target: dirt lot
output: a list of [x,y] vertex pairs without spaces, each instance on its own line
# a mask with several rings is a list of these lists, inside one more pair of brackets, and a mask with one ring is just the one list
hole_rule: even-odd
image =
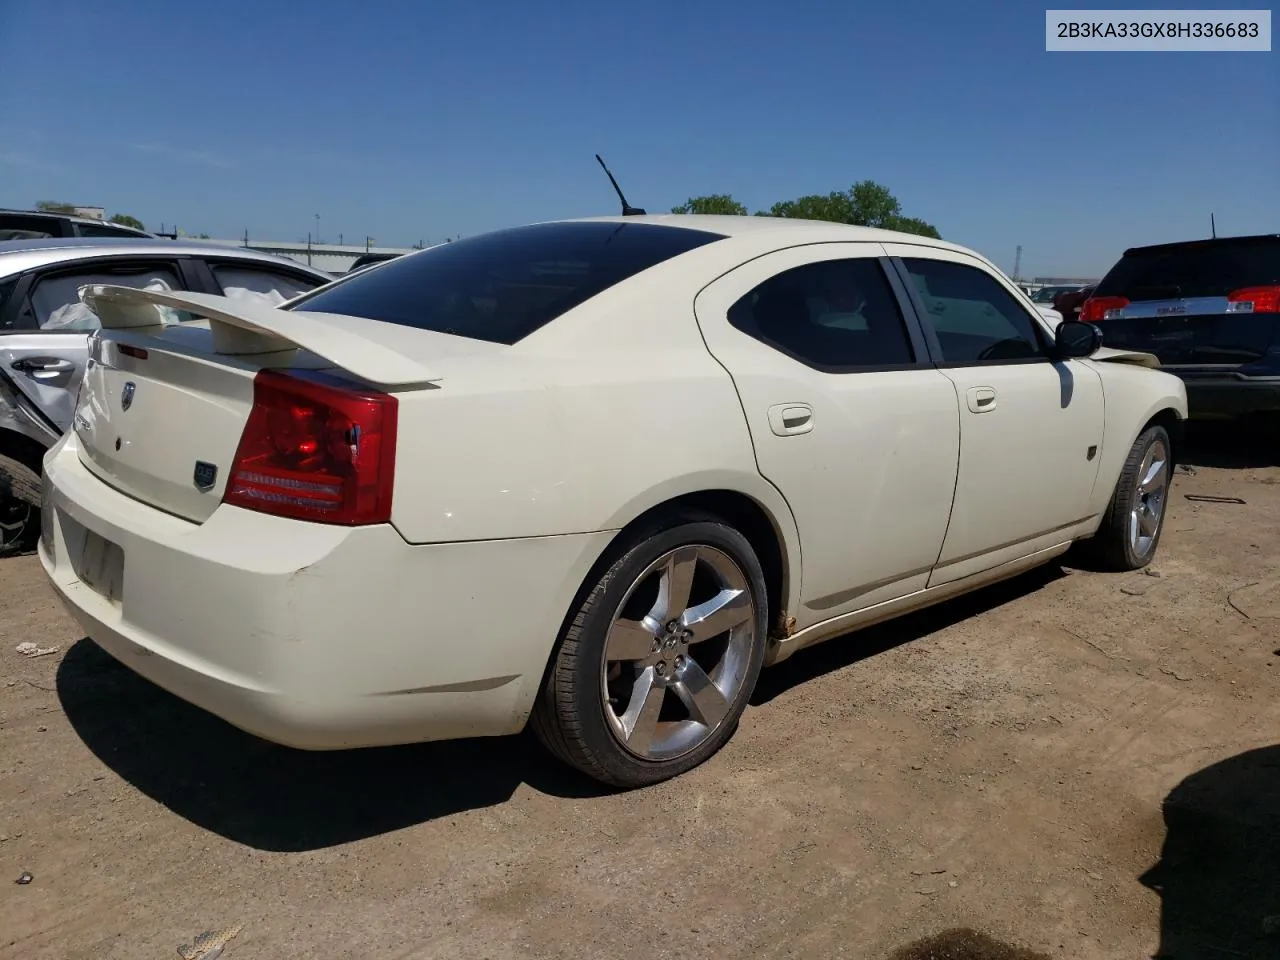
[[[1057,959],[1280,957],[1280,703],[1280,468],[1225,462],[1220,448],[1198,454],[1195,475],[1178,475],[1161,554],[1151,574],[1099,575],[1057,566],[924,614],[812,649],[766,675],[734,741],[708,765],[677,781],[632,795],[607,795],[563,771],[523,739],[435,745],[341,755],[302,755],[257,742],[140,681],[84,641],[48,591],[33,556],[0,561],[0,957],[166,958],[203,931],[242,925],[225,958],[785,957],[887,958],[916,940],[964,927]],[[993,947],[980,954],[921,946],[911,957],[1014,957]],[[1242,497],[1246,504],[1188,502],[1187,493]],[[32,659],[14,651],[24,641],[60,650]]]

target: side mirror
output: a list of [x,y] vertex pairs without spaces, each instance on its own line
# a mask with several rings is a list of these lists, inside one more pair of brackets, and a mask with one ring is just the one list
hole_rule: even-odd
[[1103,332],[1096,324],[1071,319],[1063,321],[1057,326],[1055,336],[1055,350],[1060,358],[1065,359],[1087,358],[1092,355],[1102,346]]

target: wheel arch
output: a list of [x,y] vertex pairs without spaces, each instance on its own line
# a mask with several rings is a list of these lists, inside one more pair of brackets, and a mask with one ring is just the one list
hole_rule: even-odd
[[[724,482],[727,477],[717,476],[718,483],[688,483],[676,487],[665,486],[630,504],[606,528],[616,531],[588,569],[565,615],[557,639],[565,630],[580,606],[604,572],[616,559],[620,550],[641,529],[682,511],[694,511],[719,517],[746,537],[760,561],[765,577],[770,617],[770,638],[787,635],[792,628],[789,611],[794,610],[799,595],[801,571],[799,535],[790,509],[779,492],[760,477],[744,482]],[[554,657],[554,646],[548,661]]]
[[744,536],[751,545],[760,563],[765,577],[771,637],[788,633],[787,612],[790,608],[789,590],[793,579],[785,537],[773,515],[755,499],[740,491],[731,489],[705,489],[679,495],[656,504],[643,512],[621,530],[605,554],[611,553],[616,544],[644,526],[658,520],[664,515],[675,515],[685,511],[703,513],[720,518]]
[[23,433],[0,426],[0,454],[20,460],[41,473],[43,458],[48,449],[37,441]]
[[1163,427],[1169,435],[1171,448],[1170,452],[1171,468],[1176,466],[1179,462],[1185,435],[1185,427],[1186,421],[1178,411],[1169,405],[1159,410],[1148,418],[1135,435],[1135,439],[1153,426]]

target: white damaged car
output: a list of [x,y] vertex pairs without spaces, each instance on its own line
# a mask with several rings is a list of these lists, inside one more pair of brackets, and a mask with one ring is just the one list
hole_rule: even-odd
[[[1134,570],[1157,552],[1186,402],[1184,387],[1145,354],[1106,350],[1097,326],[1067,321],[1053,329],[1031,301],[985,258],[943,241],[849,226],[754,217],[637,216],[547,223],[494,232],[411,254],[276,307],[203,294],[92,284],[83,299],[100,319],[70,432],[45,459],[41,560],[55,589],[92,640],[141,675],[247,731],[284,744],[319,750],[534,731],[563,760],[609,784],[638,787],[704,762],[732,736],[762,668],[810,645],[954,596],[1053,560],[1079,541],[1105,566]],[[205,319],[164,324],[165,309]]]

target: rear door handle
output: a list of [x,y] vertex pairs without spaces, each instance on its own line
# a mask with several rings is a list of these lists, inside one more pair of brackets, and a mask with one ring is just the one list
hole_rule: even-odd
[[995,409],[997,404],[997,393],[994,388],[987,386],[970,387],[967,393],[967,405],[969,410],[976,414],[989,412]]
[[12,369],[28,375],[35,375],[44,374],[51,375],[71,372],[76,367],[73,363],[64,359],[53,357],[33,357],[18,359],[11,364]]
[[775,405],[769,408],[768,417],[771,429],[777,436],[789,436],[805,434],[812,430],[814,424],[812,408],[807,404],[798,402]]

